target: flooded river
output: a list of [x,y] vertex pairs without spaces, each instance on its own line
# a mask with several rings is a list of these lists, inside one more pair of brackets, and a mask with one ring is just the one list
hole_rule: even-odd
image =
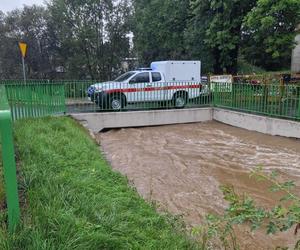
[[[249,176],[250,171],[261,165],[267,171],[278,170],[285,180],[295,180],[297,187],[295,192],[300,195],[300,140],[269,136],[236,128],[215,122],[143,128],[133,128],[107,131],[96,136],[107,158],[111,163],[113,168],[127,176],[142,196],[147,200],[155,201],[161,209],[183,217],[189,227],[200,225],[206,213],[222,213],[227,206],[219,189],[220,185],[229,184],[233,185],[238,193],[249,193],[260,205],[268,207],[274,205],[279,195],[267,192],[268,184],[257,181]],[[251,233],[247,227],[243,227],[238,237],[243,249],[273,249],[278,245],[293,246],[300,236],[294,236],[292,231],[274,236],[267,236],[261,232]]]

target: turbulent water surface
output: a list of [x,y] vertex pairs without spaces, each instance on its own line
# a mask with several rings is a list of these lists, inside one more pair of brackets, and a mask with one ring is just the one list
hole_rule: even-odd
[[[249,173],[257,166],[263,166],[266,171],[278,170],[284,179],[295,181],[297,186],[295,192],[300,195],[300,140],[269,136],[236,128],[215,122],[208,122],[195,124],[113,130],[96,135],[101,147],[114,169],[127,176],[139,192],[145,199],[157,202],[160,208],[177,215],[181,215],[189,226],[199,225],[206,213],[221,213],[226,207],[219,186],[226,184],[233,185],[239,193],[248,193],[262,206],[269,207],[275,204],[280,195],[267,192],[269,183],[258,182],[254,179],[249,177]],[[273,249],[278,245],[293,246],[298,237],[293,235],[293,231],[270,237],[261,232],[252,233],[244,226],[237,234],[244,249]]]

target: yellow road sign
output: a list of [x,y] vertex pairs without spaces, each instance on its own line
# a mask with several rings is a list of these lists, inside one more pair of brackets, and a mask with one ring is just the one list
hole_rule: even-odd
[[19,42],[19,47],[23,58],[25,58],[27,49],[27,44],[22,42]]

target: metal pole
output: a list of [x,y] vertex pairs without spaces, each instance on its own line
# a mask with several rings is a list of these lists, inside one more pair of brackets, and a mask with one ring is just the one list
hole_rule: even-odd
[[2,143],[2,155],[3,169],[6,198],[7,202],[8,216],[8,228],[11,233],[15,230],[19,222],[20,216],[20,211],[18,193],[16,171],[15,154],[14,149],[12,129],[12,125],[11,114],[8,103],[4,86],[0,86],[0,136]]
[[24,82],[26,85],[26,80],[25,67],[25,63],[24,58],[22,55],[22,59],[23,73]]

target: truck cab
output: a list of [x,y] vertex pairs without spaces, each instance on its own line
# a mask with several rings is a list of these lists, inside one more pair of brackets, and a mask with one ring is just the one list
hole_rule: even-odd
[[175,67],[168,61],[166,62],[155,62],[151,64],[151,68],[142,68],[132,71],[127,72],[117,78],[113,81],[101,83],[97,83],[90,86],[88,90],[88,95],[91,100],[98,104],[101,108],[119,110],[126,106],[129,103],[164,101],[173,101],[174,107],[179,108],[184,107],[189,99],[199,96],[202,89],[200,73],[200,67],[199,69],[199,73],[192,73],[187,72],[187,63],[181,65],[185,66],[176,65],[177,69],[174,70]]
[[153,71],[152,69],[145,68],[141,68],[134,71],[131,71],[124,74],[115,79],[114,82],[121,82],[135,84],[140,83],[144,83],[163,82],[164,80],[164,74],[163,76],[162,72],[157,71]]

